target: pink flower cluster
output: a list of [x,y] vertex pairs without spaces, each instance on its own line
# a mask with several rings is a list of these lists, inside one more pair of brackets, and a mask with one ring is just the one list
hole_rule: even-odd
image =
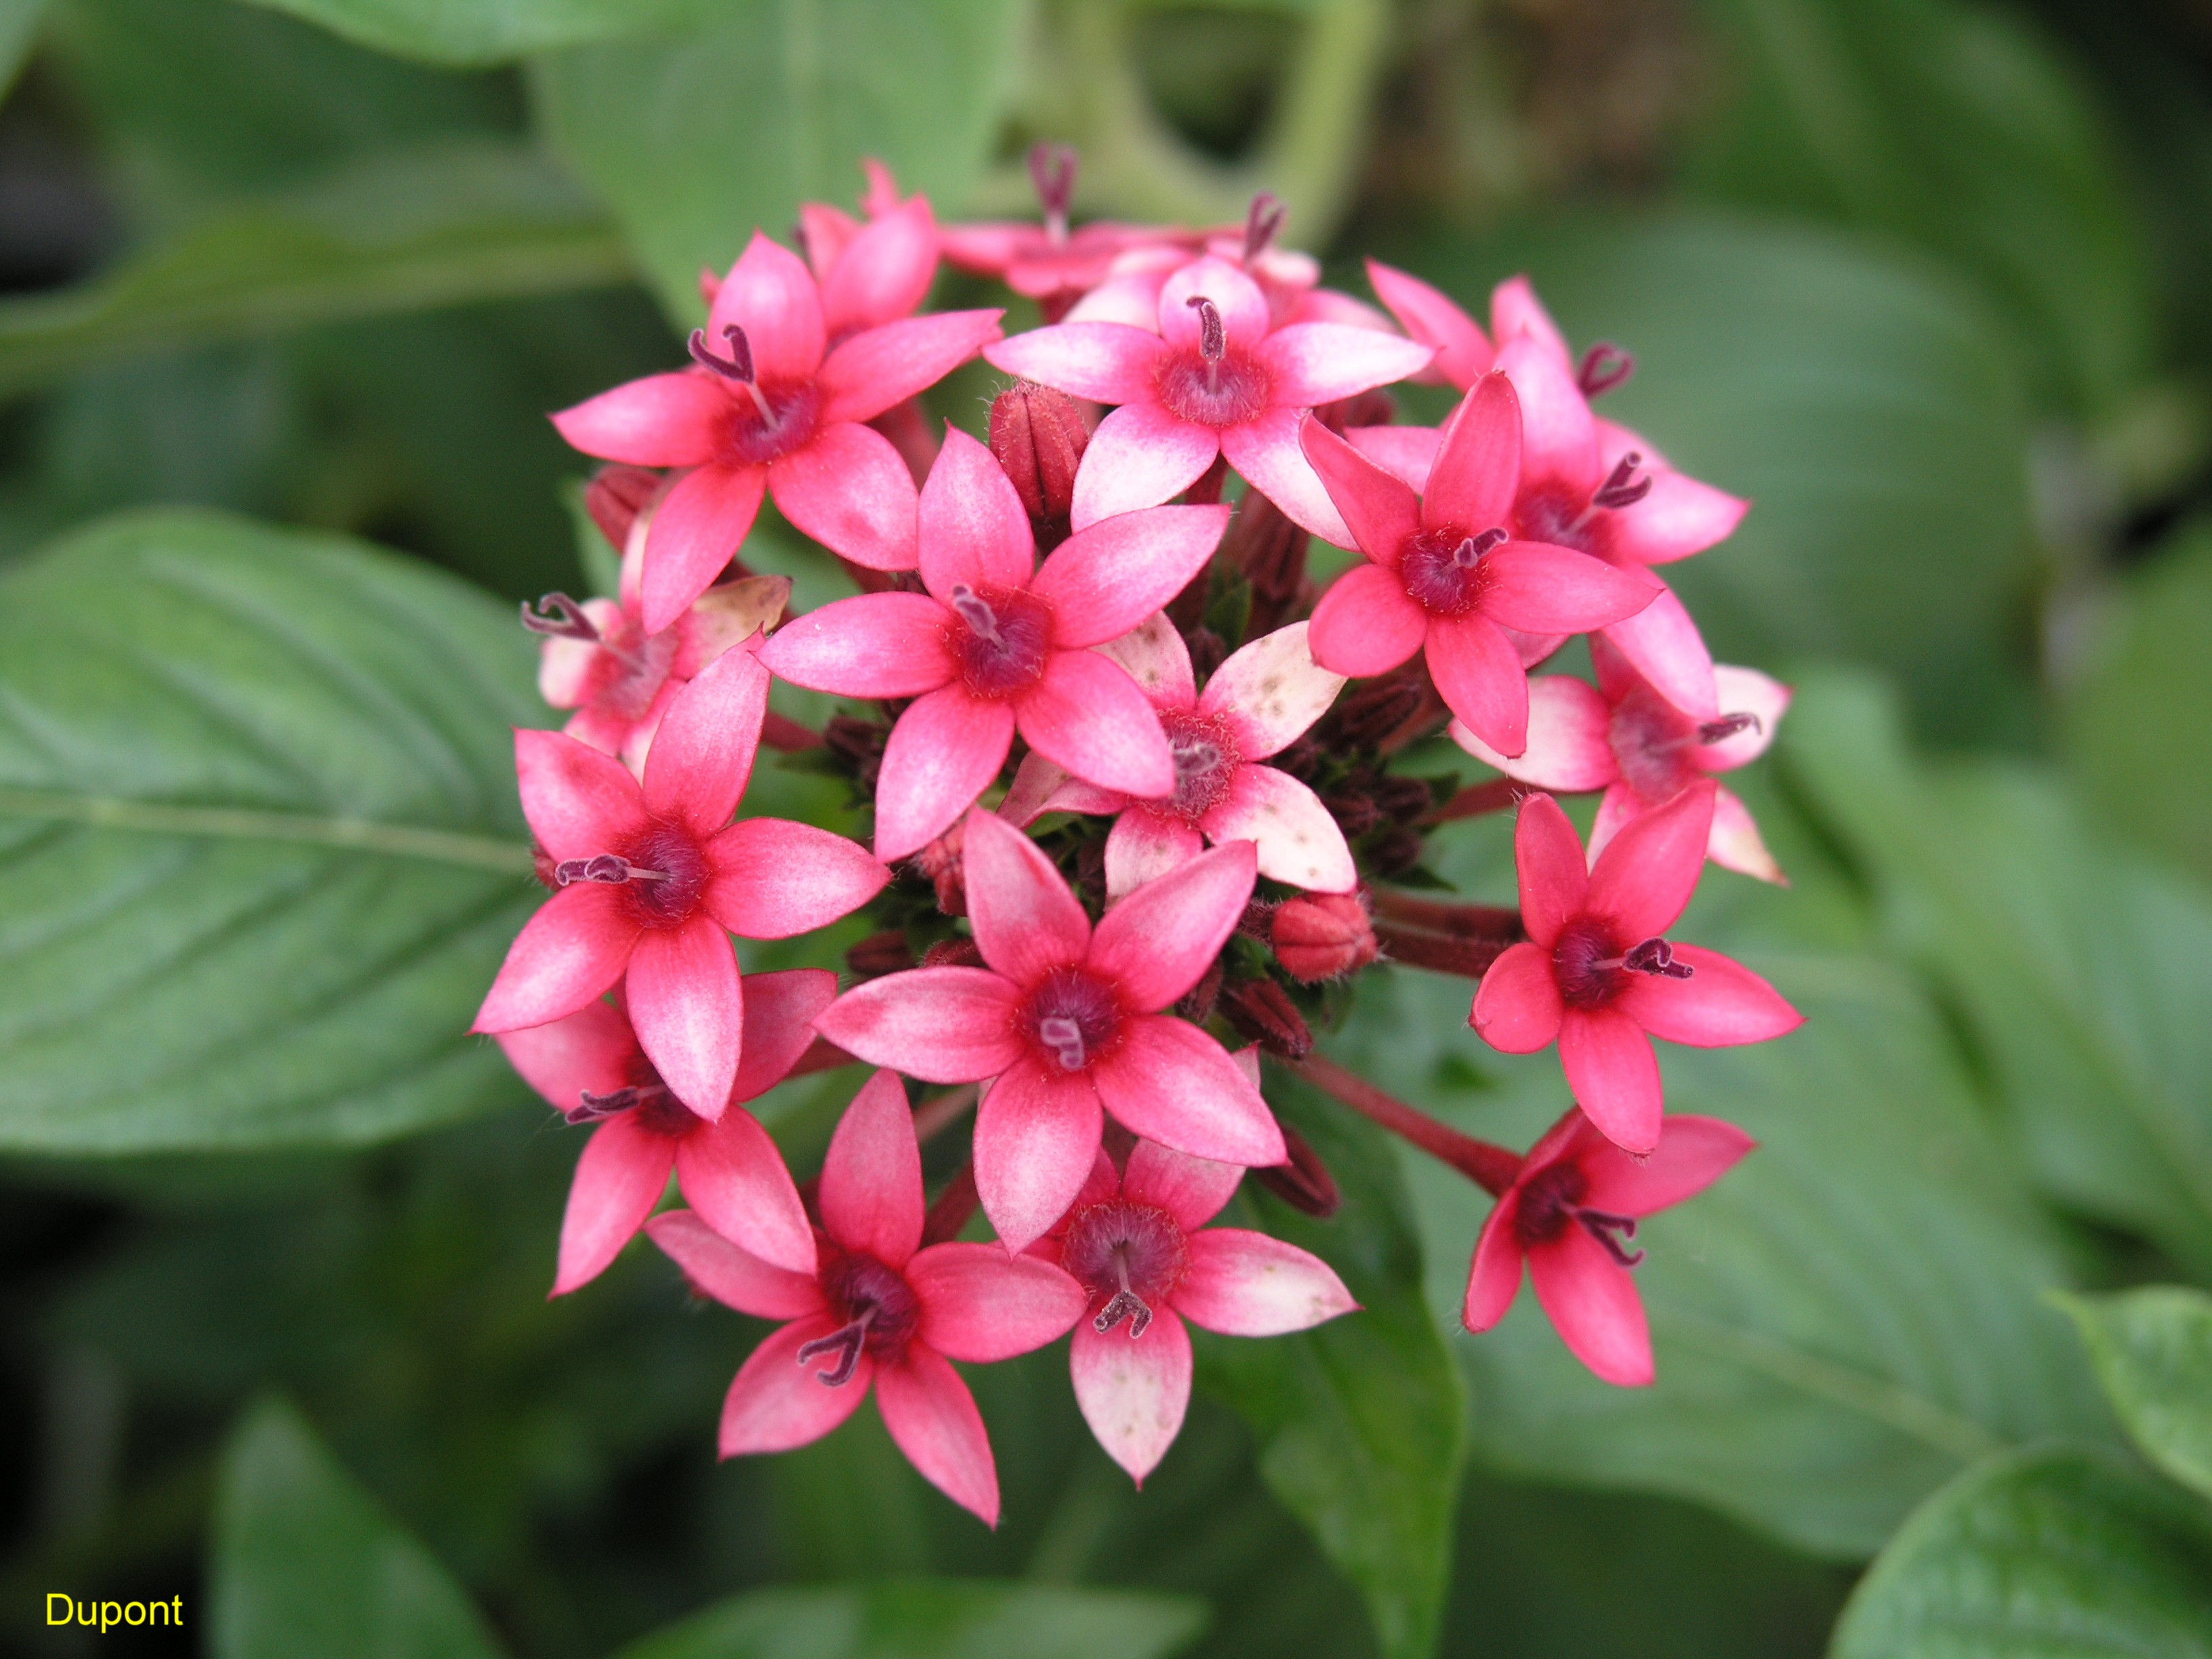
[[[988,1437],[961,1374],[1067,1334],[1075,1397],[1103,1448],[1139,1482],[1174,1441],[1191,1390],[1191,1324],[1231,1336],[1279,1335],[1356,1311],[1351,1291],[1319,1255],[1217,1217],[1253,1183],[1316,1217],[1339,1201],[1325,1164],[1262,1095],[1260,1055],[1468,1173],[1498,1197],[1474,1255],[1465,1322],[1484,1330],[1516,1299],[1523,1261],[1560,1335],[1601,1377],[1637,1385],[1654,1374],[1627,1240],[1642,1216],[1700,1191],[1751,1146],[1729,1125],[1665,1112],[1651,1038],[1710,1047],[1781,1036],[1798,1016],[1747,969],[1668,936],[1711,860],[1779,880],[1743,805],[1711,780],[1770,742],[1788,691],[1750,671],[1718,666],[1656,568],[1729,536],[1746,504],[1672,470],[1646,441],[1591,412],[1629,363],[1610,347],[1575,358],[1523,280],[1497,289],[1488,333],[1436,289],[1370,264],[1378,307],[1320,287],[1314,262],[1277,246],[1281,210],[1262,197],[1245,227],[1206,231],[1068,222],[1073,155],[1036,156],[1044,223],[947,227],[873,166],[861,217],[810,204],[796,253],[758,234],[706,295],[688,367],[617,387],[553,417],[571,444],[606,462],[588,504],[623,559],[617,596],[525,608],[565,731],[516,732],[517,776],[550,898],[515,941],[475,1021],[570,1123],[593,1126],[572,1185],[553,1291],[576,1291],[645,1231],[702,1293],[779,1327],[743,1364],[724,1406],[723,1454],[778,1451],[828,1433],[872,1389],[889,1432],[927,1479],[988,1522],[1000,1507]],[[1447,1128],[1314,1054],[1313,1025],[1342,1018],[1352,975],[1380,961],[1469,975],[1475,1034],[1508,1053],[1557,1046],[1574,1104],[1525,1158]],[[1516,805],[1517,907],[1447,903],[1416,893],[1425,837],[1476,811]],[[747,1103],[791,1075],[861,1062],[874,1066],[803,1187]],[[763,742],[847,780],[872,842],[739,811]],[[740,552],[764,501],[844,563],[860,592],[788,620],[789,582],[750,572]],[[735,943],[806,935],[864,910],[876,927],[831,971],[744,972]],[[920,394],[977,355],[1005,374],[987,442],[925,419]],[[1000,309],[923,312],[942,258],[1036,302],[1046,321],[1010,336]],[[1401,761],[1444,732],[1504,779],[1455,794]],[[1415,380],[1462,394],[1437,428],[1396,424],[1386,386]],[[776,679],[855,704],[817,732],[769,709]],[[974,1106],[970,1152],[927,1197],[923,1147]],[[1587,635],[1597,681],[1528,670]],[[1549,793],[1602,792],[1588,850]],[[1332,581],[1308,567],[1314,538],[1343,550]]]

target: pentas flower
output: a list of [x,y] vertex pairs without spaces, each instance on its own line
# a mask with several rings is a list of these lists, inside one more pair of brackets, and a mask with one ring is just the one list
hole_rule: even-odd
[[1121,899],[1097,927],[1042,851],[1012,825],[979,808],[965,819],[963,848],[966,903],[984,968],[944,966],[895,973],[851,989],[816,1021],[818,1031],[849,1053],[930,1082],[993,1080],[980,1101],[973,1136],[975,1177],[981,1206],[1008,1249],[1022,1249],[1062,1215],[1086,1180],[1102,1139],[1103,1108],[1130,1131],[1192,1155],[1249,1167],[1284,1162],[1284,1139],[1258,1091],[1213,1038],[1190,1023],[1163,1013],[1199,981],[1237,926],[1255,878],[1255,851],[1241,841],[1211,850]]
[[[1531,678],[1528,745],[1519,757],[1501,757],[1455,720],[1449,733],[1465,750],[1517,781],[1553,792],[1605,791],[1589,842],[1595,858],[1626,823],[1707,775],[1740,768],[1765,751],[1790,701],[1790,689],[1753,670],[1717,664],[1713,673],[1722,714],[1711,721],[1698,721],[1665,700],[1601,635],[1590,641],[1598,685],[1564,675]],[[1771,883],[1784,881],[1743,801],[1723,787],[1716,790],[1708,857],[1716,864]]]
[[803,686],[848,696],[916,699],[896,720],[884,755],[876,789],[876,853],[887,860],[909,856],[949,827],[1000,773],[1018,729],[1035,750],[1087,781],[1139,796],[1168,796],[1176,782],[1169,744],[1147,700],[1122,668],[1090,647],[1115,638],[1164,605],[1202,568],[1228,523],[1226,507],[1174,507],[1121,515],[1073,534],[1038,566],[1030,521],[1013,486],[985,447],[951,429],[920,495],[916,537],[924,592],[872,593],[834,603],[790,623],[764,646],[761,659],[777,676]]
[[[1322,267],[1310,255],[1283,246],[1278,239],[1285,212],[1275,197],[1263,192],[1254,199],[1246,223],[1206,232],[1198,252],[1242,269],[1258,286],[1267,301],[1271,325],[1278,328],[1292,322],[1337,322],[1389,331],[1390,320],[1353,296],[1318,287]],[[1153,328],[1161,292],[1167,280],[1195,256],[1185,243],[1162,241],[1132,245],[1116,254],[1103,278],[1067,312],[1066,321],[1120,321],[1146,329]]]
[[800,969],[750,975],[745,980],[740,1060],[732,1090],[719,1116],[704,1118],[678,1101],[647,1057],[624,1012],[600,1000],[550,1024],[500,1035],[498,1041],[515,1070],[573,1124],[596,1124],[575,1170],[562,1227],[554,1296],[568,1293],[602,1273],[658,1206],[672,1169],[687,1202],[716,1230],[765,1261],[797,1272],[813,1272],[816,1257],[811,1227],[782,1159],[760,1123],[740,1105],[781,1081],[814,1039],[811,1020],[836,996],[836,975],[824,970]]
[[[647,631],[665,629],[716,576],[749,532],[766,490],[793,526],[848,559],[878,570],[913,568],[914,482],[891,442],[862,424],[933,384],[999,335],[999,310],[975,310],[907,319],[860,329],[830,349],[823,291],[802,260],[758,233],[717,289],[706,329],[692,334],[693,368],[631,381],[553,416],[561,434],[583,453],[635,465],[691,468],[660,505],[648,536],[641,588]],[[866,291],[873,276],[856,271],[854,289]]]
[[1291,744],[1326,713],[1345,680],[1313,662],[1303,621],[1252,641],[1229,657],[1198,691],[1188,646],[1164,613],[1099,649],[1122,665],[1150,698],[1168,738],[1175,767],[1175,790],[1161,799],[1144,799],[1097,788],[1035,755],[1025,760],[1000,814],[1022,824],[1047,811],[1118,814],[1105,845],[1106,892],[1112,901],[1195,857],[1206,844],[1248,840],[1255,845],[1260,875],[1310,890],[1349,894],[1357,885],[1357,871],[1340,825],[1307,785],[1263,763]]
[[880,1071],[860,1091],[834,1133],[819,1181],[818,1266],[804,1274],[762,1261],[688,1211],[664,1212],[647,1230],[700,1292],[756,1317],[787,1322],[750,1355],[730,1387],[720,1422],[722,1456],[787,1450],[817,1439],[843,1422],[872,1389],[886,1429],[918,1471],[954,1501],[995,1527],[1000,1508],[995,1468],[984,1425],[969,1389],[948,1360],[989,1364],[1034,1350],[1067,1331],[1084,1310],[1084,1291],[1055,1266],[989,1244],[947,1243],[921,1248],[925,1217],[921,1164],[911,1115],[897,1077]]
[[1069,322],[1024,333],[987,349],[986,359],[1001,369],[1079,396],[1121,405],[1100,422],[1077,478],[1073,521],[1078,530],[1102,518],[1163,502],[1200,479],[1218,455],[1300,526],[1341,545],[1350,539],[1344,523],[1298,447],[1298,422],[1304,411],[1403,378],[1427,364],[1430,349],[1375,331],[1337,323],[1301,322],[1274,328],[1261,287],[1234,264],[1208,256],[1178,269],[1163,283],[1152,330],[1117,322]]
[[1192,1350],[1184,1320],[1224,1335],[1261,1337],[1306,1329],[1358,1308],[1333,1268],[1308,1252],[1253,1230],[1206,1226],[1233,1195],[1244,1170],[1138,1139],[1121,1170],[1102,1149],[1073,1206],[1030,1253],[1057,1263],[1083,1288],[1087,1316],[1075,1325],[1070,1358],[1073,1390],[1084,1416],[1103,1449],[1140,1485],[1173,1443],[1186,1416],[1192,1380]]
[[811,931],[849,913],[880,890],[890,873],[854,843],[823,830],[769,817],[731,822],[750,776],[765,711],[769,675],[750,652],[727,652],[683,689],[661,720],[640,783],[616,760],[562,734],[519,729],[514,737],[521,803],[556,892],[516,938],[471,1029],[493,1035],[548,1024],[580,1010],[623,981],[630,1018],[647,1057],[678,1101],[702,1117],[720,1117],[737,1078],[742,1050],[744,996],[729,934],[773,939]]
[[1605,1135],[1629,1153],[1645,1155],[1659,1144],[1663,1103],[1662,1081],[1650,1036],[1703,1048],[1760,1042],[1795,1030],[1802,1018],[1765,980],[1723,955],[1664,939],[1694,891],[1705,858],[1717,786],[1706,779],[1622,828],[1591,866],[1565,814],[1548,795],[1533,794],[1521,804],[1515,830],[1521,915],[1528,941],[1511,945],[1486,971],[1474,997],[1469,1022],[1484,1041],[1504,1053],[1533,1053],[1557,1041],[1568,1085],[1583,1111]]
[[799,241],[820,289],[828,339],[833,346],[853,334],[912,315],[927,297],[937,271],[939,229],[927,197],[900,198],[895,180],[879,161],[866,163],[871,186],[863,198],[864,221],[826,204],[804,203],[799,212]]
[[1620,1387],[1648,1386],[1655,1374],[1645,1314],[1631,1273],[1644,1254],[1626,1248],[1643,1218],[1685,1200],[1714,1183],[1757,1145],[1740,1129],[1718,1120],[1687,1115],[1668,1117],[1650,1154],[1632,1158],[1609,1141],[1578,1109],[1571,1109],[1528,1153],[1511,1187],[1500,1197],[1482,1229],[1474,1254],[1462,1317],[1469,1331],[1484,1332],[1501,1321],[1519,1293],[1524,1260],[1540,1303],[1565,1344],[1596,1376]]
[[1421,651],[1437,692],[1462,722],[1501,754],[1518,755],[1526,744],[1529,693],[1521,656],[1504,629],[1544,633],[1579,632],[1624,619],[1650,602],[1661,585],[1641,570],[1624,570],[1562,546],[1518,538],[1506,526],[1521,471],[1522,414],[1513,385],[1496,373],[1480,380],[1447,422],[1425,489],[1419,493],[1313,420],[1301,432],[1304,448],[1350,525],[1353,540],[1369,562],[1346,572],[1325,592],[1312,618],[1311,645],[1316,661],[1336,672],[1363,678],[1388,672]]

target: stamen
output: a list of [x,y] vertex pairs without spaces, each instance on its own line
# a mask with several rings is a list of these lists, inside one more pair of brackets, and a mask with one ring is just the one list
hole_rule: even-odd
[[763,424],[773,431],[780,422],[757,385],[754,362],[748,338],[741,325],[726,325],[721,331],[732,354],[727,361],[715,356],[708,346],[703,329],[694,329],[688,342],[690,353],[697,363],[729,380],[745,387]]
[[1243,260],[1248,266],[1273,244],[1286,216],[1286,209],[1272,192],[1262,191],[1255,196],[1249,211],[1243,246]]
[[1635,360],[1631,353],[1609,343],[1601,342],[1590,347],[1581,361],[1577,375],[1577,386],[1586,398],[1594,398],[1625,383],[1634,374]]
[[817,1373],[817,1380],[827,1387],[840,1387],[851,1381],[864,1348],[867,1332],[878,1310],[872,1304],[864,1306],[854,1319],[836,1331],[803,1345],[796,1355],[797,1363],[803,1367],[817,1357],[826,1354],[837,1355],[832,1368]]
[[1620,966],[1628,971],[1686,981],[1694,976],[1694,969],[1690,964],[1675,961],[1670,944],[1662,938],[1654,937],[1643,941],[1628,950],[1620,960]]
[[982,599],[966,583],[954,585],[951,590],[952,606],[969,629],[979,637],[993,644],[1004,644],[995,612],[988,603]]
[[1072,1073],[1081,1070],[1086,1062],[1087,1055],[1081,1028],[1077,1019],[1064,1016],[1048,1016],[1038,1021],[1037,1036],[1040,1042],[1053,1050],[1062,1070]]
[[1632,1252],[1625,1248],[1620,1240],[1635,1237],[1638,1224],[1634,1218],[1578,1207],[1574,1212],[1575,1218],[1620,1266],[1632,1268],[1644,1260],[1646,1253],[1641,1248]]
[[565,1109],[562,1115],[565,1121],[571,1126],[580,1126],[599,1121],[630,1109],[651,1099],[659,1098],[668,1092],[665,1085],[649,1085],[639,1086],[628,1086],[602,1096],[587,1091],[580,1091],[580,1105]]
[[599,630],[575,600],[558,591],[544,595],[534,607],[526,601],[521,605],[520,621],[526,630],[544,636],[566,638],[596,643],[603,638]]
[[1745,731],[1763,732],[1763,724],[1756,714],[1747,712],[1725,714],[1717,720],[1702,723],[1697,730],[1698,741],[1702,744],[1717,744]]
[[1593,508],[1619,509],[1632,505],[1650,493],[1653,481],[1648,474],[1641,478],[1635,478],[1636,471],[1643,464],[1640,453],[1631,450],[1614,467],[1605,482],[1590,499]]
[[1454,550],[1452,556],[1454,565],[1462,569],[1473,569],[1485,554],[1510,539],[1510,532],[1500,527],[1493,527],[1475,536],[1464,538]]
[[1029,170],[1043,210],[1047,238],[1055,245],[1066,241],[1068,234],[1068,214],[1077,173],[1078,153],[1071,144],[1042,142],[1032,146],[1027,159]]
[[670,879],[670,872],[636,866],[617,855],[604,854],[587,858],[562,860],[555,866],[555,885],[564,888],[581,881],[605,884],[621,884],[632,880],[661,881]]
[[1152,1308],[1129,1285],[1126,1243],[1115,1248],[1115,1262],[1120,1288],[1095,1317],[1092,1327],[1100,1334],[1108,1334],[1126,1317],[1130,1322],[1130,1340],[1139,1340],[1153,1318]]
[[1199,312],[1200,325],[1200,356],[1207,365],[1209,390],[1218,390],[1218,366],[1225,355],[1225,328],[1218,309],[1212,300],[1203,295],[1191,295],[1186,303]]

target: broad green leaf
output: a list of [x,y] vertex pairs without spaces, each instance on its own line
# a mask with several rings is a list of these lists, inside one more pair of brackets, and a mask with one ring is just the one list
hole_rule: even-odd
[[617,1659],[1162,1659],[1182,1649],[1206,1622],[1204,1606],[1190,1598],[1138,1592],[1063,1588],[974,1579],[915,1578],[855,1585],[757,1591],[736,1597],[623,1649]]
[[237,1430],[224,1459],[212,1565],[212,1652],[216,1659],[280,1659],[308,1653],[323,1659],[496,1659],[501,1648],[464,1592],[416,1540],[393,1522],[330,1455],[292,1407],[272,1400],[256,1407]]
[[256,0],[379,51],[453,66],[495,64],[546,49],[629,33],[656,33],[709,20],[723,9],[721,0]]
[[48,0],[0,0],[0,95],[9,88],[31,49],[39,25],[46,11]]
[[731,0],[716,27],[682,37],[576,48],[538,59],[532,84],[539,118],[558,149],[607,202],[672,316],[687,324],[699,316],[698,272],[727,269],[757,228],[786,239],[803,199],[848,202],[860,187],[860,161],[873,155],[892,167],[905,190],[927,191],[942,212],[957,211],[996,137],[998,106],[1018,37],[1015,0],[949,0],[923,8],[902,0]]
[[2011,1454],[1984,1463],[1931,1498],[1900,1530],[1860,1584],[1837,1628],[1830,1659],[2077,1659],[2123,1653],[2135,1659],[2201,1659],[2212,1650],[2212,1533],[2200,1508],[2105,1456],[2065,1447]]
[[1894,705],[1865,681],[1821,679],[1802,685],[1778,748],[1784,766],[1873,885],[1890,938],[1935,974],[1963,1011],[1979,1057],[2044,1188],[2058,1199],[2108,1223],[2143,1231],[2183,1261],[2212,1270],[2212,897],[2188,880],[2146,866],[2094,838],[2052,776],[2039,770],[1989,763],[1937,770],[1915,767],[1902,748]]
[[625,252],[592,208],[541,160],[511,146],[477,145],[370,157],[314,185],[264,199],[235,201],[75,290],[0,301],[0,394],[63,377],[93,365],[125,362],[193,343],[262,335],[336,320],[432,308],[470,301],[619,284],[631,275]]
[[1390,1659],[1413,1659],[1433,1651],[1449,1577],[1451,1531],[1463,1454],[1465,1409],[1458,1379],[1421,1297],[1421,1251],[1404,1188],[1381,1135],[1275,1076],[1267,1080],[1271,1100],[1323,1157],[1344,1194],[1343,1209],[1328,1223],[1318,1222],[1271,1198],[1243,1199],[1250,1224],[1320,1255],[1336,1268],[1362,1309],[1311,1331],[1262,1340],[1198,1336],[1200,1382],[1243,1414],[1261,1440],[1260,1468],[1271,1489],[1310,1529],[1326,1555],[1364,1595],[1382,1652]]
[[533,902],[527,840],[514,796],[509,726],[545,723],[531,684],[531,651],[502,609],[453,579],[358,544],[210,514],[160,512],[124,516],[79,532],[0,582],[0,1148],[78,1153],[369,1143],[517,1097],[499,1053],[465,1031],[474,1006]]
[[2075,1319],[2109,1401],[2136,1446],[2165,1474],[2212,1498],[2212,1296],[2187,1286],[2155,1286],[2107,1295],[2063,1297],[2059,1303]]

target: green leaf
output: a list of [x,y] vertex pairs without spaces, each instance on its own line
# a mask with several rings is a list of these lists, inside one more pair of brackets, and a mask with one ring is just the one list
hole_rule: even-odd
[[1363,1591],[1383,1655],[1405,1659],[1432,1652],[1449,1586],[1453,1522],[1464,1452],[1464,1405],[1454,1365],[1421,1297],[1421,1246],[1408,1211],[1408,1197],[1381,1135],[1277,1076],[1269,1078],[1270,1103],[1316,1147],[1340,1184],[1344,1206],[1329,1222],[1318,1222],[1269,1197],[1239,1200],[1258,1211],[1246,1221],[1328,1260],[1361,1305],[1361,1311],[1293,1335],[1251,1341],[1198,1335],[1200,1382],[1243,1415],[1261,1438],[1260,1468],[1271,1490],[1310,1529],[1329,1559]]
[[1159,1659],[1182,1650],[1206,1623],[1204,1606],[1191,1598],[1139,1592],[1068,1589],[991,1581],[914,1578],[846,1587],[763,1590],[738,1596],[623,1649],[617,1659]]
[[982,167],[997,132],[999,105],[1018,37],[1016,0],[948,0],[924,8],[902,0],[732,0],[717,27],[678,39],[578,48],[538,59],[532,85],[539,118],[560,150],[608,202],[672,316],[688,325],[701,313],[696,280],[702,266],[721,272],[738,257],[755,228],[784,239],[803,199],[846,202],[857,192],[860,160],[873,155],[890,165],[906,190],[927,191],[943,212],[956,210]]
[[2183,1261],[2212,1271],[2212,896],[2096,841],[2047,771],[1992,763],[1917,769],[1903,750],[1894,705],[1868,682],[1822,678],[1802,684],[1778,746],[1784,766],[1872,884],[1889,938],[1934,974],[1962,1009],[1978,1054],[2041,1184],[2060,1200],[2111,1224],[2142,1231]]
[[517,1097],[497,1050],[465,1034],[469,1015],[534,902],[507,727],[545,721],[533,694],[527,641],[501,607],[450,578],[359,544],[210,514],[160,512],[120,517],[81,532],[0,580],[0,1148],[78,1153],[369,1143]]
[[0,0],[0,95],[8,92],[30,52],[39,26],[46,9],[47,0]]
[[369,157],[313,185],[268,198],[233,202],[77,289],[0,301],[0,394],[41,384],[95,365],[133,360],[196,343],[260,336],[325,322],[436,307],[489,298],[607,286],[629,280],[628,257],[594,210],[539,158],[508,145],[478,144]]
[[630,33],[660,33],[709,20],[723,9],[719,0],[256,0],[378,51],[452,66],[490,64],[555,47]]
[[1936,1496],[1907,1522],[1861,1583],[1838,1626],[1830,1659],[2079,1659],[2090,1655],[2128,1655],[2136,1659],[2197,1659],[2212,1651],[2212,1534],[2201,1510],[2112,1460],[2073,1449],[2053,1448],[2010,1455],[1982,1464]]
[[2212,1297],[2196,1288],[2155,1286],[2103,1296],[2069,1296],[2055,1298],[2075,1321],[2109,1401],[2136,1446],[2165,1474],[2212,1498]]
[[271,1400],[252,1410],[235,1434],[224,1457],[212,1570],[212,1651],[218,1659],[277,1659],[311,1652],[322,1659],[496,1659],[501,1648],[465,1593],[415,1538],[394,1522],[331,1457],[292,1407]]

